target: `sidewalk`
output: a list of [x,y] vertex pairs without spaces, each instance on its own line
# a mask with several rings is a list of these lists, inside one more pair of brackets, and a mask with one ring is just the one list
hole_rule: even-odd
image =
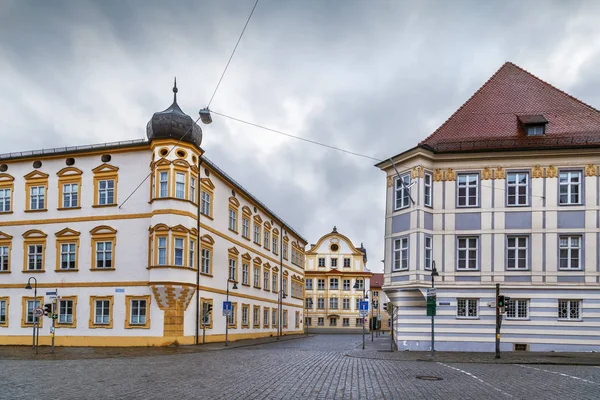
[[534,352],[503,352],[500,359],[495,359],[495,353],[459,352],[435,352],[433,360],[429,352],[403,351],[391,351],[391,339],[389,335],[380,338],[375,337],[372,343],[370,335],[365,335],[365,350],[361,345],[345,354],[350,357],[398,361],[430,361],[448,363],[473,363],[496,364],[535,364],[558,365],[587,365],[600,366],[600,353]]
[[[215,351],[219,351],[278,342],[277,337],[265,337],[265,338],[241,340],[230,342],[226,347],[224,342],[211,343],[195,345],[189,345],[158,347],[56,347],[52,355],[50,346],[39,346],[37,356],[31,346],[0,346],[0,360],[67,360],[90,359],[117,358],[129,358],[181,354],[185,354]],[[286,335],[280,337],[279,341],[284,341],[302,339],[308,337],[305,335]]]

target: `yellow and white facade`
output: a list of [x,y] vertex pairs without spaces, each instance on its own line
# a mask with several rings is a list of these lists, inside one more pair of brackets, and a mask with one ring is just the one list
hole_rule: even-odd
[[[224,341],[226,320],[221,311],[228,285],[234,313],[228,322],[229,340],[270,336],[302,332],[305,240],[265,206],[204,156],[199,144],[201,137],[175,136],[156,125],[146,140],[3,155],[0,159],[0,344],[30,344],[32,340],[34,290],[25,290],[28,278],[36,278],[38,304],[51,303],[47,292],[58,291],[55,342],[57,346],[141,346],[202,343],[204,327],[206,342]],[[38,343],[50,344],[52,319],[41,317]],[[201,132],[196,124],[193,134]],[[286,297],[280,299],[282,287]],[[214,307],[208,314],[208,304]]]
[[[365,295],[370,295],[370,278],[372,274],[366,267],[367,257],[365,247],[356,248],[347,237],[339,233],[335,226],[332,231],[319,239],[306,254],[305,281],[305,302],[306,314],[305,323],[310,330],[316,332],[349,332],[362,330],[363,320],[359,314],[359,301],[363,300]],[[364,322],[368,329],[368,317]]]

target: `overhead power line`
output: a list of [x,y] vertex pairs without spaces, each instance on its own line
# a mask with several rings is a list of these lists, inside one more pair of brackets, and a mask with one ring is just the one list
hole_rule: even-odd
[[213,93],[208,104],[207,108],[210,106],[216,94],[228,68],[233,57],[242,38],[247,27],[259,1],[260,0],[256,0],[256,1],[250,13],[242,31],[233,50],[229,59],[219,80]]

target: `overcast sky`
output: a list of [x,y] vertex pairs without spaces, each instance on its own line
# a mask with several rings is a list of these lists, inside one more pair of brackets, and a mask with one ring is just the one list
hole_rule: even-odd
[[[411,148],[434,130],[506,61],[511,61],[595,107],[600,108],[600,1],[495,1],[261,0],[210,109],[238,118],[382,159]],[[141,138],[145,137],[145,126],[152,114],[171,105],[173,76],[177,76],[181,108],[195,119],[198,110],[207,104],[255,0],[207,1],[38,1],[0,0],[0,153]],[[213,115],[213,124],[203,127],[205,154],[289,223],[312,244],[335,225],[358,246],[363,242],[369,253],[368,267],[376,272],[382,271],[384,225],[385,175],[368,160],[287,138]]]

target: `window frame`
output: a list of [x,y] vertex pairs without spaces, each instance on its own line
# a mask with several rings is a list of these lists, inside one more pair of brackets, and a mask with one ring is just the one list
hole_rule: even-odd
[[[405,209],[411,206],[411,202],[410,198],[411,194],[410,192],[411,176],[411,172],[406,172],[408,173],[401,174],[398,178],[397,174],[394,178],[394,190],[393,201],[394,211]],[[405,184],[403,185],[399,184],[400,180]],[[405,182],[406,178],[408,178],[408,183]]]
[[[507,234],[506,236],[505,249],[506,247],[505,255],[505,259],[506,265],[505,269],[508,271],[526,271],[530,270],[530,253],[529,249],[530,245],[530,239],[529,235],[513,234]],[[524,268],[518,266],[520,258],[518,256],[518,252],[523,249],[519,244],[519,239],[526,239],[525,254],[525,262],[526,264]],[[515,251],[515,266],[511,267],[509,265],[510,258],[509,254],[511,251]],[[511,239],[515,239],[515,247],[509,247],[509,242]]]
[[[37,319],[37,326],[41,328],[43,327],[44,317],[36,317],[31,313],[32,320],[33,321],[29,322],[29,302],[33,303],[32,311],[36,306],[41,308],[43,301],[44,301],[43,296],[37,298],[37,302],[35,304],[36,299],[34,297],[24,296],[22,298],[22,309],[21,328],[33,327]],[[8,322],[8,305],[7,307],[7,324]]]
[[[213,315],[214,307],[212,311],[208,312],[208,305],[213,305],[213,299],[211,298],[200,298],[200,308],[201,312],[200,319],[200,326],[205,328],[208,329],[212,329],[213,327]],[[204,325],[204,315],[206,312],[208,319],[208,324]]]
[[[76,314],[77,308],[77,296],[63,296],[57,300],[57,312],[58,317],[56,321],[57,326],[63,328],[61,327],[70,328],[76,328],[77,324]],[[71,301],[71,322],[61,322],[62,308],[62,303],[67,301]]]
[[[506,320],[530,320],[530,310],[529,312],[530,304],[530,299],[512,299],[512,298],[506,302]],[[524,302],[525,304],[525,316],[520,315],[520,310],[523,309],[519,306]],[[510,316],[510,309],[514,306],[514,316]]]
[[[0,296],[0,327],[8,327],[9,325],[9,311],[10,297],[6,296],[2,296],[1,298]],[[4,306],[2,306],[2,303],[4,303]],[[2,310],[4,310],[4,313],[2,313]],[[4,316],[3,320],[2,316]]]
[[[429,208],[433,208],[433,174],[429,172],[425,172],[423,176],[424,190],[424,195],[423,202],[424,206]],[[427,192],[429,188],[429,201],[427,201],[428,197],[428,196]],[[429,177],[429,183],[427,183],[428,179]]]
[[13,209],[14,199],[13,201],[14,189],[14,177],[8,174],[4,173],[0,173],[0,191],[4,193],[8,193],[8,196],[2,196],[3,201],[0,210],[0,214],[5,213],[11,213]]
[[249,286],[249,279],[250,269],[249,264],[246,260],[245,263],[243,260],[242,265],[242,285]]
[[[529,207],[531,204],[531,175],[530,171],[526,170],[512,170],[506,171],[505,194],[505,201],[507,207]],[[520,204],[519,201],[520,194],[519,193],[519,187],[526,187],[525,200],[525,204]],[[515,202],[514,204],[510,202],[510,190],[511,186],[515,188]],[[519,179],[518,179],[520,175],[526,175],[527,181],[525,185],[519,183]],[[509,175],[516,175],[514,185],[509,182]]]
[[[424,258],[423,256],[424,262],[424,270],[429,271],[427,270],[432,270],[433,252],[433,236],[431,235],[425,235],[424,238]],[[428,241],[431,242],[429,246],[427,245]]]
[[[584,260],[584,251],[585,247],[584,234],[579,234],[561,233],[557,235],[558,243],[558,271],[582,271],[585,265]],[[568,267],[562,267],[561,264],[562,257],[561,256],[562,250],[568,250]],[[573,259],[572,254],[572,250],[578,250],[579,254],[577,267],[572,267],[571,263]],[[571,242],[573,238],[577,238],[579,243],[579,247],[575,248],[571,246]],[[568,241],[568,245],[566,248],[562,248],[561,241],[565,237]]]
[[[480,198],[481,192],[480,188],[481,184],[481,177],[479,172],[462,172],[456,174],[456,208],[479,208],[481,203]],[[468,177],[470,176],[475,176],[477,180],[474,186],[476,191],[475,198],[475,204],[470,204],[469,199],[470,198],[469,191],[473,186],[469,184]],[[465,205],[460,205],[460,197],[461,199],[460,190],[461,188],[465,188],[466,192]],[[465,186],[461,186],[460,179],[462,177],[466,177]]]
[[[91,170],[94,174],[94,201],[92,207],[112,207],[118,205],[118,174],[119,168],[108,164],[103,164]],[[112,190],[113,196],[113,203],[108,203],[108,194],[106,203],[100,203],[100,181],[113,181],[113,186]],[[110,188],[106,188],[107,194]]]
[[260,328],[261,324],[261,306],[259,305],[253,305],[253,328]]
[[[456,319],[480,319],[480,298],[457,298],[456,309]],[[476,315],[469,315],[470,305],[469,303],[474,301],[476,305]],[[465,308],[465,315],[460,315],[459,309],[460,305],[460,301],[466,301]]]
[[[558,197],[557,202],[558,206],[580,206],[585,205],[585,190],[584,184],[585,180],[585,176],[582,169],[577,169],[565,168],[563,169],[559,169],[557,176],[557,180],[558,190],[557,195]],[[579,189],[578,194],[579,200],[576,204],[570,201],[572,195],[571,188],[573,184],[570,180],[570,176],[574,173],[578,174],[579,177],[579,181],[577,185]],[[561,202],[561,186],[567,186],[567,196],[568,202]],[[568,174],[569,180],[565,185],[561,184],[561,174]]]
[[[557,321],[583,321],[583,303],[582,299],[557,299]],[[561,302],[567,302],[568,306],[568,314],[566,318],[561,318],[560,314],[560,310]],[[577,302],[577,308],[578,318],[571,318],[571,305],[573,302]]]
[[[455,271],[480,271],[480,259],[481,261],[480,253],[481,249],[480,240],[480,236],[476,235],[457,235],[456,237],[455,246],[456,250],[455,254],[456,260]],[[459,242],[463,239],[467,240],[467,245],[472,239],[476,239],[476,245],[475,252],[476,250],[475,268],[469,268],[468,264],[470,260],[469,256],[469,252],[473,250],[469,247],[463,249],[459,247]],[[460,269],[460,251],[466,251],[467,255],[466,262],[467,262],[466,267]]]
[[[90,316],[88,328],[93,329],[99,328],[102,329],[113,329],[114,311],[114,296],[110,295],[111,296],[90,296]],[[106,323],[96,323],[96,301],[109,301],[108,311],[109,309],[109,322],[105,324]]]
[[[407,234],[406,236],[394,237],[392,240],[392,272],[405,271],[409,270],[410,266],[410,238]],[[406,261],[406,267],[403,267],[405,259]],[[406,242],[406,246],[403,245],[404,241]],[[396,267],[396,264],[399,264],[399,267]],[[398,243],[401,245],[397,248]],[[403,255],[406,254],[406,257]]]

